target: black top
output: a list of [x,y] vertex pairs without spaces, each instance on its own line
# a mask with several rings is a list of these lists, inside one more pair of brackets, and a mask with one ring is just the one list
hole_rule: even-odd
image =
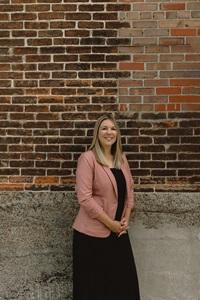
[[122,213],[124,208],[124,204],[126,191],[126,182],[124,176],[124,175],[121,169],[113,168],[109,169],[111,170],[115,178],[117,184],[118,196],[118,205],[115,217],[115,221],[116,220],[120,221],[121,219]]

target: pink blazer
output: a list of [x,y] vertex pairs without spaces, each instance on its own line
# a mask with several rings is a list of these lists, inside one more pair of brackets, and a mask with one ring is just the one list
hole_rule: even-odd
[[[117,207],[118,194],[116,181],[112,172],[109,167],[103,166],[97,162],[92,149],[81,154],[78,160],[76,175],[76,192],[80,208],[73,225],[73,228],[81,232],[91,236],[101,237],[105,237],[109,236],[111,231],[101,222],[96,217],[103,211],[114,220]],[[121,169],[124,175],[126,181],[127,191],[125,198],[124,214],[126,207],[133,208],[133,180],[125,154],[123,154],[124,161],[122,164]]]

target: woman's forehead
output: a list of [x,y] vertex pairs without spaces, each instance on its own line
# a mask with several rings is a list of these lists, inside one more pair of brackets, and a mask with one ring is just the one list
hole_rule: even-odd
[[108,119],[104,120],[103,120],[101,124],[101,128],[103,126],[115,126],[112,120]]

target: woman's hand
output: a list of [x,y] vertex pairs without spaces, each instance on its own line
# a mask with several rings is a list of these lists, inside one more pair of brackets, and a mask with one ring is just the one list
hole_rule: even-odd
[[122,234],[128,233],[127,232],[128,227],[129,229],[128,222],[128,221],[125,217],[123,218],[122,219],[120,222],[123,229],[118,235],[119,238]]
[[120,221],[113,220],[115,221],[112,221],[111,225],[110,226],[110,230],[115,233],[118,234],[120,234],[124,229],[123,223],[122,225]]
[[123,217],[120,222],[121,224],[125,229],[126,230],[130,227],[128,226],[129,224],[129,219],[128,219],[125,217]]

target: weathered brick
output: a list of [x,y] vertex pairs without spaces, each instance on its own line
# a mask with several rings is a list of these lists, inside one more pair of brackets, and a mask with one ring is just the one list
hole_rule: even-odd
[[189,1],[187,4],[187,9],[190,10],[199,10],[200,8],[200,3],[198,2],[194,2],[196,1],[190,3]]
[[184,61],[185,57],[184,59],[184,54],[161,54],[160,57],[160,61],[162,62],[166,61],[171,62]]
[[37,19],[37,15],[34,13],[13,13],[11,16],[11,20],[13,21],[28,20],[35,20]]
[[[25,8],[27,12],[31,11],[32,12],[37,12],[46,11],[50,11],[50,5],[48,4],[35,4],[34,2],[36,1],[32,1],[34,4],[26,5]],[[28,3],[32,2],[27,0],[27,2],[24,1],[24,3],[26,3],[30,4]]]
[[93,30],[92,35],[95,37],[103,37],[101,36],[106,37],[117,37],[117,31],[115,30],[110,30],[106,29],[108,30]]
[[75,28],[75,24],[77,24],[73,21],[74,22],[70,21],[52,21],[50,24],[50,28],[53,29],[64,29],[69,28],[73,29]]
[[110,22],[106,22],[106,28],[109,29],[115,29],[126,28],[130,28],[130,26],[129,22],[124,22],[114,21],[112,22],[111,20]]
[[106,9],[109,11],[129,11],[131,9],[131,5],[129,4],[107,4]]
[[0,5],[0,11],[3,12],[12,12],[19,11],[23,11],[23,5],[11,5],[7,4],[9,5]]
[[81,11],[87,11],[91,12],[96,11],[103,11],[104,9],[104,4],[81,4],[78,6],[80,12]]
[[84,21],[80,21],[79,23],[78,21],[78,28],[82,28],[86,29],[84,28],[91,29],[95,29],[104,28],[104,23],[102,22],[92,21],[88,22]]
[[66,12],[71,11],[76,11],[77,7],[77,5],[73,4],[53,4],[52,6],[52,10],[55,11],[62,11]]
[[165,72],[161,71],[160,73],[160,77],[163,78],[174,78],[174,80],[177,78],[199,78],[200,74],[200,71],[186,71],[182,70],[184,71],[163,71]]
[[23,27],[23,22],[0,22],[0,29],[5,29],[9,30],[16,29],[22,29]]
[[63,12],[41,12],[43,13],[38,13],[38,19],[41,20],[51,20],[60,19],[64,19],[65,15]]

